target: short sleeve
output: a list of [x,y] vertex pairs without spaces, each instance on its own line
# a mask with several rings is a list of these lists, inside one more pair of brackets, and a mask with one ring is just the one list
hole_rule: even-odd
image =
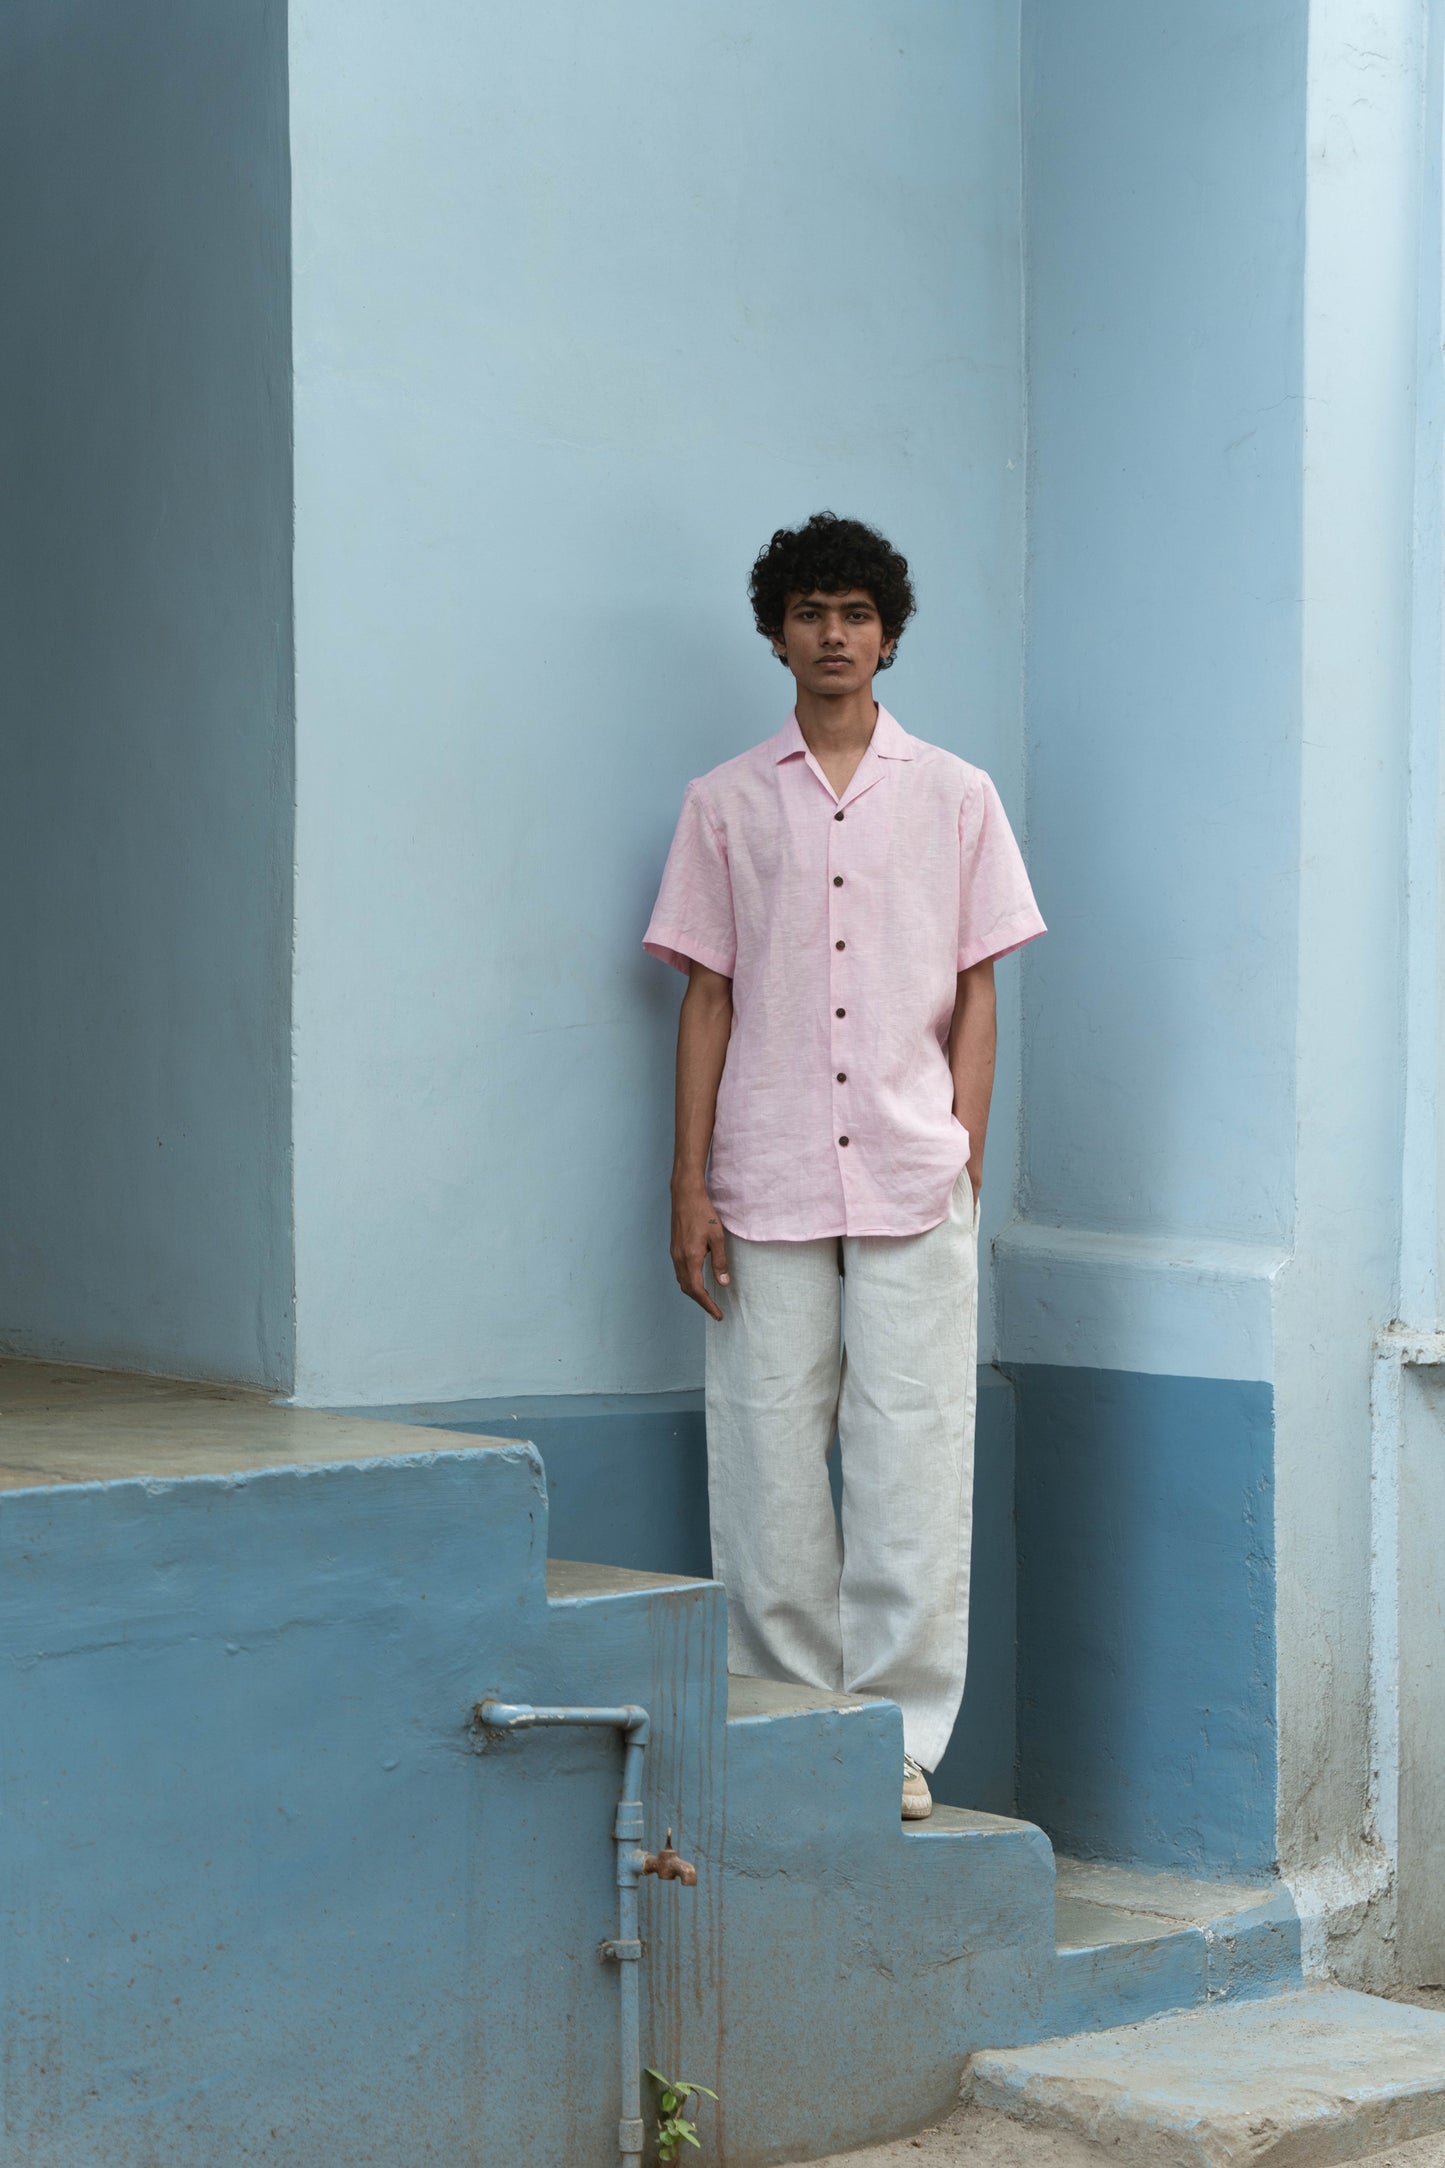
[[731,978],[736,964],[736,937],[731,883],[725,845],[702,804],[697,783],[690,783],[685,792],[680,816],[664,869],[661,886],[643,944],[647,952],[686,974],[692,960]]
[[983,961],[1009,953],[1047,930],[1037,907],[1016,840],[992,780],[980,771],[974,788],[964,800],[959,817],[960,873],[960,902],[957,971],[962,972]]

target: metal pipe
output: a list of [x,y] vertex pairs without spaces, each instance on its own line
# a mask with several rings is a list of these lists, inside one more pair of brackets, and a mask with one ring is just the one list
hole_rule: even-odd
[[478,1720],[492,1728],[509,1729],[556,1726],[589,1726],[621,1730],[645,1745],[649,1735],[649,1713],[639,1705],[623,1705],[615,1707],[555,1707],[506,1704],[489,1700],[480,1704],[477,1711]]
[[546,1707],[486,1700],[476,1706],[475,1719],[488,1729],[504,1731],[567,1726],[610,1728],[621,1733],[624,1743],[623,1771],[613,1827],[618,1895],[618,1931],[615,1939],[601,1943],[601,1955],[618,1965],[620,1994],[621,2115],[618,2139],[620,2168],[636,2161],[644,2149],[644,2125],[642,2120],[639,1969],[642,1947],[638,1934],[638,1887],[647,1872],[690,1885],[696,1883],[696,1869],[672,1850],[670,1828],[661,1854],[643,1853],[642,1769],[651,1726],[647,1710],[636,1704],[610,1707]]

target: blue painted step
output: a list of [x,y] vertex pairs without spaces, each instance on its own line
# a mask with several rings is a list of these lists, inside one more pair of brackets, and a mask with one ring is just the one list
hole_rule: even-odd
[[[952,2107],[971,2047],[1038,2036],[1054,1971],[1052,1854],[1043,1833],[1025,1822],[941,1806],[926,1825],[901,1823],[902,1729],[897,1704],[733,1676],[727,1685],[722,2014],[727,2043],[725,2160],[764,2164],[879,2140],[917,2126]],[[826,2069],[826,2113],[808,2074]]]
[[615,1928],[613,1821],[620,1764],[616,1738],[595,1732],[481,1738],[470,1718],[478,1699],[647,1704],[646,1834],[654,1848],[671,1825],[700,1882],[644,1889],[647,2059],[719,2089],[703,2133],[720,2168],[757,2168],[898,2133],[950,2106],[970,2047],[1004,2048],[1183,1995],[1250,1994],[1295,1961],[1294,1925],[1275,1892],[1229,1893],[1061,1864],[1031,1824],[943,1805],[926,1825],[900,1825],[901,1721],[893,1704],[726,1678],[726,1597],[710,1580],[547,1561],[548,1491],[532,1447],[344,1421],[220,1389],[0,1363],[0,1713],[8,1746],[0,1766],[0,2035],[8,2056],[0,2155],[57,2168],[222,2168],[253,2155],[274,2168],[329,2168],[337,2158],[604,2168],[616,2161],[618,1985],[598,1946]]
[[1299,1926],[1288,1892],[1278,1882],[1236,1886],[1060,1858],[1056,1864],[1057,1976],[1047,2015],[1046,2037],[1101,2030],[1210,2002],[1263,1994],[1301,1980]]
[[[673,1825],[678,1847],[700,1867],[697,1891],[647,1889],[644,1899],[650,2055],[719,2090],[710,2137],[723,2168],[756,2168],[895,2136],[950,2109],[971,2053],[1116,2026],[1298,1980],[1298,1927],[1278,1886],[1238,1888],[1055,1858],[1045,1833],[1023,1821],[939,1803],[928,1823],[901,1823],[902,1719],[895,1703],[725,1674],[725,1595],[716,1583],[614,1567],[548,1563],[549,1671],[585,1700],[626,1669],[655,1715],[646,1804],[649,1832]],[[827,2114],[797,2072],[828,2068]]]

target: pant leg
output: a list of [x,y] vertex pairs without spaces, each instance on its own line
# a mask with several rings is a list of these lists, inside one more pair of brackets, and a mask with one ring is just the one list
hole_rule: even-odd
[[706,1325],[706,1416],[709,1489],[714,1571],[728,1592],[729,1670],[838,1690],[842,1661],[839,1627],[840,1543],[826,1466],[836,1424],[841,1355],[841,1301],[838,1241],[753,1242],[728,1234],[730,1286],[712,1288],[724,1317]]
[[947,1747],[962,1696],[966,1663],[972,1518],[977,1312],[977,1214],[966,1170],[953,1193],[948,1219],[918,1237],[845,1240],[846,1326],[839,1431],[843,1470],[843,1566],[839,1604],[845,1689],[885,1694],[903,1707],[905,1750],[929,1770]]

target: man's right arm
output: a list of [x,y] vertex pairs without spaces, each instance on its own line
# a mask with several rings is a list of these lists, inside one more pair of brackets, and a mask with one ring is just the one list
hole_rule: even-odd
[[717,1320],[722,1314],[704,1284],[704,1265],[710,1256],[718,1283],[729,1284],[724,1233],[706,1189],[706,1166],[713,1133],[717,1098],[732,1026],[732,980],[693,960],[679,1018],[676,1078],[675,1152],[672,1180],[671,1254],[679,1287]]

